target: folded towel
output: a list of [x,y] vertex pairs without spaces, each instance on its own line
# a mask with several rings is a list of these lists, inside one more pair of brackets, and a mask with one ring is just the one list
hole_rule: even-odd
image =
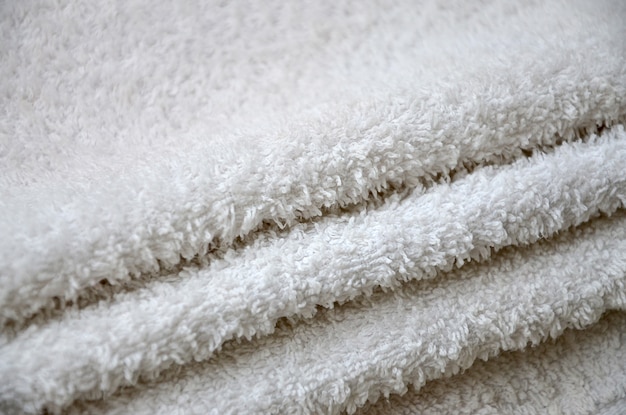
[[[397,394],[470,367],[478,357],[491,358],[596,322],[608,310],[623,309],[626,298],[626,216],[626,3],[618,0],[480,1],[444,0],[286,3],[273,0],[257,3],[184,0],[172,3],[137,0],[107,4],[78,0],[30,0],[0,4],[0,109],[0,380],[0,412],[171,413],[351,413],[367,403],[374,412],[379,395]],[[492,385],[470,368],[458,387],[446,389],[448,412],[479,409],[473,399],[459,401],[466,381]],[[599,410],[620,397],[618,382],[602,399],[591,392],[588,410]],[[554,361],[548,344],[531,355],[569,376],[568,362]],[[521,412],[536,410],[552,395],[543,395],[527,408],[513,395],[499,407]],[[388,410],[430,410],[417,391]],[[517,355],[507,354],[483,367],[520,366]],[[501,378],[509,386],[529,378],[521,366],[519,378]],[[621,356],[617,347],[605,356],[609,366]],[[602,386],[601,372],[590,383]],[[583,348],[571,351],[586,359]]]

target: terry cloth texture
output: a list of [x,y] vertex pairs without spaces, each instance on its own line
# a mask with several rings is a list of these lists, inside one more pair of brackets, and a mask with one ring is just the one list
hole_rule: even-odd
[[622,413],[626,391],[626,135],[626,3],[620,0],[474,1],[455,0],[312,2],[127,1],[98,3],[85,0],[25,0],[0,3],[0,413],[179,414],[298,413]]
[[594,414],[605,415],[626,413],[626,397],[624,391],[626,368],[626,314],[611,313],[592,328],[582,331],[567,330],[556,342],[548,342],[525,352],[506,353],[488,362],[476,362],[471,369],[463,374],[429,383],[418,393],[411,391],[402,396],[394,395],[358,412],[361,415],[440,414],[449,413],[451,406],[457,414],[573,414]]

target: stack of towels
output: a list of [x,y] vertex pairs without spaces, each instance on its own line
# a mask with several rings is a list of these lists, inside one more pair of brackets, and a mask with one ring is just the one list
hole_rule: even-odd
[[5,414],[622,414],[626,412],[626,1],[620,0],[487,0],[157,1],[25,0],[0,2],[0,413]]

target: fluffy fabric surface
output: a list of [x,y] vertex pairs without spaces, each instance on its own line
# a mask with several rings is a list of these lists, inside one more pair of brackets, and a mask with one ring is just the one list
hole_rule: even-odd
[[626,393],[624,318],[626,281],[626,3],[618,0],[481,1],[249,2],[109,2],[30,0],[0,3],[0,235],[0,413],[333,413],[363,411],[374,413],[620,413]]
[[611,313],[592,328],[584,331],[569,330],[555,342],[549,342],[526,352],[507,353],[487,362],[477,362],[464,374],[430,383],[418,393],[412,391],[403,396],[394,395],[358,412],[362,415],[438,414],[449,413],[451,406],[457,414],[572,414],[593,414],[606,415],[626,413],[626,400],[624,396],[626,369],[626,314]]

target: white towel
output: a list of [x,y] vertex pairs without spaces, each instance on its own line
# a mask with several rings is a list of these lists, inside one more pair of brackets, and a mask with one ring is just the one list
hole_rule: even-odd
[[[30,0],[0,4],[0,236],[0,399],[0,412],[173,413],[350,413],[381,396],[421,388],[426,382],[470,367],[478,356],[488,357],[595,323],[606,310],[624,309],[626,276],[624,204],[626,188],[626,4],[617,0],[484,1],[308,2],[150,2],[142,0],[103,4],[80,0]],[[470,407],[458,397],[462,389],[447,388],[449,412]],[[593,397],[592,411],[623,397],[616,388],[604,399]],[[504,357],[484,367],[519,366],[517,359]],[[407,409],[421,400],[417,391],[406,399]],[[533,359],[552,353],[548,344]],[[512,401],[500,407],[526,409]],[[618,348],[605,362],[619,360]]]

